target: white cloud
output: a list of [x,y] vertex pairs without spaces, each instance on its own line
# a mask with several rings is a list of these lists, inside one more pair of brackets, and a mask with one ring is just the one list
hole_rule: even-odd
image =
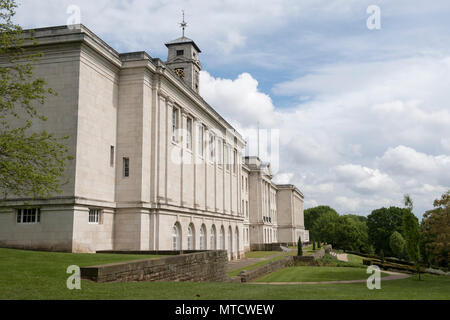
[[376,159],[381,167],[395,175],[413,176],[418,175],[426,175],[434,180],[450,185],[450,156],[444,155],[439,155],[435,156],[416,151],[412,148],[401,145],[394,148],[389,148],[382,157]]
[[200,72],[200,92],[203,98],[208,102],[227,119],[229,119],[241,127],[256,127],[259,120],[261,127],[270,127],[275,124],[274,113],[275,108],[269,95],[263,93],[258,90],[258,81],[247,73],[242,73],[235,80],[228,79],[216,78],[212,76],[206,71]]
[[[274,92],[280,92],[278,88],[290,88],[282,94],[310,95],[310,99],[291,109],[275,109],[271,98],[260,91],[256,80],[249,74],[242,75],[234,80],[212,78],[207,72],[202,79],[206,83],[207,93],[205,98],[236,123],[244,127],[256,121],[270,120],[270,125],[278,124],[280,131],[280,172],[291,172],[289,182],[303,188],[306,197],[311,199],[304,205],[313,203],[328,204],[342,210],[367,213],[380,206],[401,205],[403,193],[409,193],[416,198],[415,203],[420,213],[428,209],[443,187],[450,186],[448,156],[443,155],[450,131],[450,119],[447,104],[447,88],[441,83],[450,83],[450,59],[445,57],[428,56],[426,57],[357,65],[352,64],[321,68],[316,74],[306,76],[293,82],[294,87],[277,86]],[[332,185],[333,189],[325,189]]]
[[280,173],[276,175],[273,180],[274,180],[275,183],[280,184],[289,184],[293,176],[293,173]]
[[390,191],[396,189],[397,186],[393,179],[387,174],[382,172],[377,169],[373,169],[359,165],[351,164],[337,166],[334,168],[338,181],[344,182],[348,182],[347,187],[361,193],[373,193]]
[[450,138],[441,138],[441,140],[440,141],[443,148],[446,152],[450,153]]

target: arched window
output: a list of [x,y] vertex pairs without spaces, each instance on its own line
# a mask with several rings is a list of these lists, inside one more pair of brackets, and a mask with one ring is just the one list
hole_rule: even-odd
[[238,256],[239,253],[239,234],[238,227],[236,227],[235,230],[235,251]]
[[228,232],[228,254],[231,259],[232,256],[232,230],[230,225]]
[[206,240],[207,242],[206,233],[206,228],[203,224],[200,230],[200,250],[206,250]]
[[210,250],[215,250],[217,249],[216,244],[216,230],[214,224],[211,228],[210,235]]
[[219,238],[220,250],[225,250],[225,232],[223,226],[222,226],[220,231]]
[[194,227],[191,223],[188,228],[188,250],[194,250],[195,248],[195,232]]
[[172,249],[175,250],[181,250],[181,245],[180,229],[178,223],[177,223],[173,226],[172,241]]

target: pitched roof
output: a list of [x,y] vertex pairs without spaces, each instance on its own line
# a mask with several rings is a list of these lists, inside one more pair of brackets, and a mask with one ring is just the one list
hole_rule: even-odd
[[182,44],[191,43],[200,54],[201,50],[199,48],[192,39],[185,37],[181,37],[174,40],[170,41],[164,44],[168,47],[171,45]]

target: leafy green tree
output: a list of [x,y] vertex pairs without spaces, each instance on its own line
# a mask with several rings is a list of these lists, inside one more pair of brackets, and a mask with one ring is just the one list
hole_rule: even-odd
[[317,241],[323,240],[324,239],[320,239],[320,235],[315,233],[321,233],[319,232],[321,231],[314,227],[315,222],[325,213],[331,213],[336,215],[337,217],[338,213],[336,211],[328,206],[319,206],[311,208],[305,210],[304,213],[304,219],[305,229],[309,230],[311,239],[315,239]]
[[420,240],[421,236],[420,233],[420,229],[418,220],[412,212],[412,208],[413,208],[411,199],[409,195],[405,195],[405,206],[407,207],[407,211],[403,215],[403,232],[405,236],[407,252],[410,260],[414,262],[420,279],[420,262],[421,258],[420,253]]
[[334,227],[337,220],[339,216],[335,210],[331,209],[332,210],[323,211],[317,219],[313,224],[310,230],[312,230],[314,237],[314,239],[320,243],[322,242],[331,243],[334,236]]
[[368,252],[369,248],[367,230],[367,226],[363,219],[359,219],[356,215],[345,215],[343,216],[339,216],[337,220],[336,219],[334,234],[331,244],[336,248],[347,250],[362,252]]
[[399,232],[395,231],[391,234],[389,241],[391,250],[393,252],[394,256],[401,259],[405,258],[406,242],[403,237]]
[[0,192],[4,198],[11,195],[25,197],[47,197],[56,192],[61,192],[60,187],[63,183],[62,178],[64,174],[66,160],[71,159],[67,154],[67,147],[58,139],[44,130],[37,130],[38,125],[34,127],[34,122],[43,122],[47,119],[42,115],[39,107],[43,105],[48,96],[54,95],[53,91],[46,87],[46,83],[43,79],[33,77],[33,68],[31,63],[40,57],[40,54],[29,54],[23,48],[23,43],[33,41],[31,35],[25,35],[20,26],[14,24],[12,20],[17,6],[14,0],[0,0],[0,54],[2,61],[0,68]]
[[390,246],[389,240],[392,233],[396,231],[402,234],[402,218],[404,213],[408,211],[407,209],[395,207],[388,208],[382,208],[374,210],[371,213],[367,218],[367,222],[369,243],[373,245],[376,252],[379,253],[382,249],[385,256],[390,256],[393,254]]
[[441,196],[441,199],[436,199],[433,204],[435,208],[426,212],[423,217],[421,225],[421,233],[423,241],[423,252],[428,262],[437,266],[447,268],[449,267],[450,245],[450,190]]
[[298,254],[296,255],[301,256],[303,255],[302,246],[302,242],[300,237],[299,236],[298,243]]

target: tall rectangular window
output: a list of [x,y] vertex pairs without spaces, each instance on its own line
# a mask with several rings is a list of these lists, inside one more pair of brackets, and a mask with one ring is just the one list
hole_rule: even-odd
[[123,161],[123,176],[125,177],[129,177],[129,158],[125,158],[124,156]]
[[209,134],[209,141],[208,145],[209,149],[208,151],[209,155],[209,159],[210,161],[214,161],[215,151],[214,136],[211,134]]
[[192,120],[191,118],[187,118],[186,125],[186,148],[190,150],[192,150]]
[[110,146],[110,165],[111,167],[114,166],[114,146]]
[[224,143],[224,163],[226,167],[227,170],[230,170],[230,164],[229,153],[229,149],[226,143]]
[[238,162],[237,161],[237,152],[235,148],[233,151],[233,173],[236,173],[237,171]]
[[16,219],[17,223],[24,224],[28,223],[31,224],[36,223],[40,223],[40,208],[27,208],[25,209],[17,209],[17,215]]
[[250,216],[249,215],[249,204],[247,200],[246,201],[246,217]]
[[199,155],[202,156],[204,155],[204,128],[202,124],[199,124],[198,127],[198,140],[197,150]]
[[223,161],[222,150],[223,145],[222,143],[222,139],[218,138],[217,139],[217,162],[219,166],[222,166]]
[[178,121],[178,112],[179,112],[177,108],[175,107],[173,107],[172,112],[172,141],[177,142]]

